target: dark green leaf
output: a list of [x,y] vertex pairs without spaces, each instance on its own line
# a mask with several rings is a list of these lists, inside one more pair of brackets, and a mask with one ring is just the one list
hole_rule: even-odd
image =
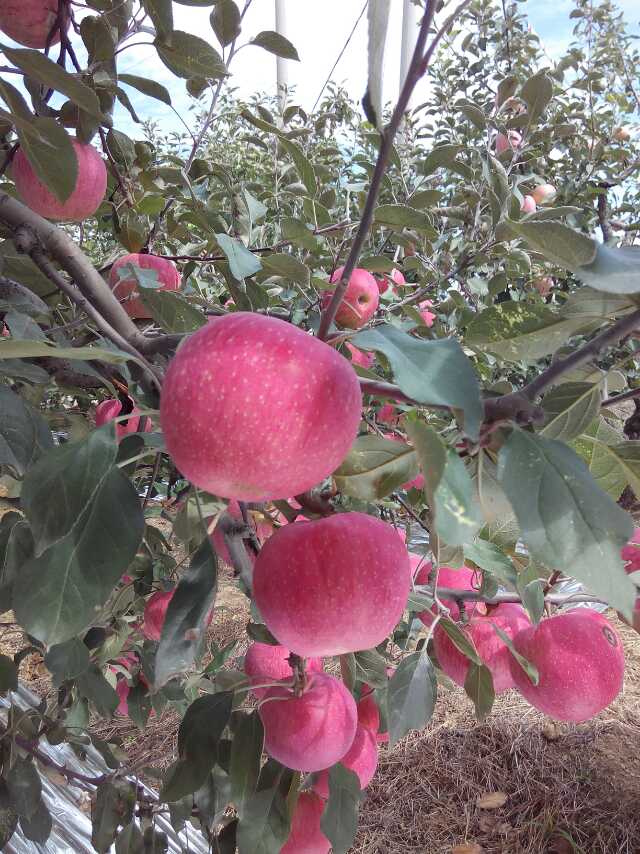
[[45,451],[53,449],[54,445],[50,430],[44,419],[27,403],[4,384],[0,384],[0,465],[8,465],[21,477]]
[[146,12],[149,16],[154,26],[159,39],[169,45],[172,43],[173,23],[173,13],[172,0],[142,0],[142,4]]
[[339,763],[329,769],[329,797],[322,815],[320,824],[322,831],[332,844],[332,851],[336,854],[344,854],[350,850],[356,836],[358,825],[358,815],[360,800],[360,786],[357,774]]
[[33,760],[25,758],[18,758],[10,770],[6,778],[11,803],[20,817],[31,818],[35,813],[40,803],[42,786],[39,774]]
[[388,682],[387,671],[387,661],[374,649],[356,652],[354,656],[356,676],[358,680],[370,685],[375,688],[382,687],[386,687]]
[[207,79],[218,79],[226,75],[226,68],[219,54],[205,41],[197,36],[178,30],[173,30],[170,46],[156,39],[155,44],[159,57],[168,68],[178,77],[189,79],[199,77]]
[[412,653],[404,658],[389,681],[387,695],[390,744],[393,745],[413,729],[422,729],[430,719],[434,710],[437,693],[437,684],[434,667],[426,651]]
[[406,205],[392,204],[385,204],[377,207],[374,212],[375,222],[381,225],[396,229],[401,229],[405,227],[410,228],[431,230],[433,228],[431,219],[428,214]]
[[267,255],[262,257],[262,269],[267,273],[271,275],[276,275],[304,286],[309,286],[311,272],[309,268],[294,256],[282,253]]
[[207,776],[207,772],[203,772],[200,763],[187,759],[180,759],[168,768],[163,780],[160,798],[162,802],[175,802],[195,792],[203,785],[203,781]]
[[92,804],[92,834],[91,841],[97,852],[107,852],[115,840],[119,825],[127,825],[132,821],[136,799],[136,790],[134,784],[124,779],[113,779],[100,784],[97,788],[95,800]]
[[438,624],[441,629],[445,631],[456,648],[473,663],[480,665],[482,661],[478,654],[473,641],[469,635],[452,620],[446,617],[442,617]]
[[528,244],[538,251],[550,261],[571,270],[590,265],[596,258],[597,243],[584,234],[558,222],[529,220],[516,222],[507,220],[510,230],[526,240]]
[[488,572],[508,587],[515,588],[517,578],[517,574],[511,561],[496,544],[483,539],[479,539],[472,543],[465,545],[464,550],[465,558],[473,562],[484,571]]
[[30,124],[23,125],[17,130],[21,146],[37,176],[52,192],[60,202],[64,202],[70,197],[76,186],[78,173],[78,161],[71,139],[63,127],[50,117],[39,117]]
[[293,774],[270,758],[261,771],[257,792],[245,799],[244,814],[237,827],[237,842],[239,854],[279,854],[290,832],[290,816],[287,801],[287,797]]
[[313,196],[316,192],[317,188],[316,176],[313,166],[307,158],[302,149],[298,144],[280,135],[279,140],[280,144],[291,156],[298,172],[309,194]]
[[252,39],[251,44],[261,47],[271,53],[283,58],[292,60],[299,61],[299,56],[295,47],[289,40],[282,35],[274,31],[262,31]]
[[553,95],[553,84],[550,77],[542,70],[527,80],[524,84],[520,93],[528,108],[528,117],[530,122],[533,123],[540,117]]
[[525,672],[533,684],[537,685],[539,681],[539,674],[537,668],[516,650],[509,636],[489,618],[492,627],[508,649],[511,654],[520,666]]
[[140,292],[140,296],[143,302],[149,309],[156,323],[169,333],[176,333],[193,332],[205,324],[208,320],[203,313],[180,295],[167,291],[156,290],[149,288],[143,288]]
[[18,815],[11,803],[5,779],[0,778],[0,850],[5,850],[5,847],[15,832],[18,822]]
[[495,697],[491,672],[485,665],[472,662],[467,673],[464,685],[464,690],[473,702],[475,707],[476,716],[479,721],[484,720],[491,711]]
[[0,693],[4,693],[17,690],[18,686],[18,671],[13,659],[3,654],[0,654]]
[[241,818],[243,817],[245,802],[255,793],[258,781],[263,747],[264,735],[263,724],[256,709],[248,714],[242,713],[235,730],[232,744],[229,774],[231,783],[231,797]]
[[103,675],[99,668],[93,663],[77,680],[79,694],[88,699],[93,704],[100,715],[107,718],[111,717],[115,712],[119,703],[119,699],[117,693]]
[[584,264],[574,270],[577,278],[592,288],[604,292],[618,294],[634,294],[640,292],[640,248],[632,246],[616,248],[596,243],[596,252],[595,259],[589,264]]
[[115,841],[115,850],[116,854],[146,854],[142,832],[134,820],[125,826],[118,835]]
[[234,0],[217,0],[215,7],[210,16],[211,25],[217,38],[222,46],[225,47],[230,44],[237,38],[241,31],[241,19],[240,12]]
[[28,818],[24,816],[20,818],[20,826],[23,833],[26,838],[35,843],[44,844],[51,834],[52,826],[52,819],[48,809],[41,797],[38,806],[34,813]]
[[74,637],[64,643],[51,646],[47,652],[44,661],[46,666],[52,674],[56,683],[59,684],[66,680],[73,680],[86,672],[89,666],[90,660],[89,651],[85,643]]
[[419,472],[417,457],[414,449],[402,442],[398,442],[372,435],[357,438],[348,455],[334,474],[339,491],[352,497],[375,501],[388,495],[403,484],[415,478]]
[[156,81],[130,74],[119,74],[118,79],[120,83],[124,83],[136,89],[146,95],[171,106],[171,98],[167,89]]

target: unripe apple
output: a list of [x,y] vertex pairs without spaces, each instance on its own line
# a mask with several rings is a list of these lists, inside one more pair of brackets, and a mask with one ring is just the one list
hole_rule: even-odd
[[267,689],[259,707],[259,711],[264,727],[264,746],[267,753],[290,769],[310,772],[319,771],[332,766],[345,755],[353,743],[357,726],[357,710],[354,698],[342,682],[334,677],[320,673],[311,673],[308,678],[306,686],[300,696],[296,696],[293,689],[283,685]]
[[526,700],[537,709],[557,720],[579,722],[592,718],[609,705],[622,689],[624,672],[624,654],[620,638],[608,621],[599,612],[586,608],[576,608],[544,620],[538,626],[525,629],[514,638],[514,645],[518,652],[537,667],[540,682],[535,687],[518,663],[512,659],[511,666],[515,685]]
[[405,607],[410,587],[410,564],[406,548],[392,527],[374,517],[358,512],[341,513],[314,521],[290,524],[279,529],[265,544],[257,558],[254,571],[254,599],[266,625],[280,643],[302,656],[329,656],[369,649],[381,643],[397,624]]
[[[221,561],[229,565],[233,564],[228,551],[223,532],[219,522],[218,522],[211,535],[211,542],[215,552]],[[264,520],[261,514],[255,514],[250,511],[248,515],[253,516],[255,523],[255,532],[258,540],[261,544],[275,531],[274,526],[269,522]],[[229,501],[225,512],[229,514],[235,520],[241,521],[243,517],[238,502],[234,500]],[[254,563],[255,560],[255,553],[251,548],[247,547],[247,552]]]
[[[378,761],[378,751],[375,734],[369,729],[361,725],[358,725],[352,746],[339,762],[358,776],[361,791],[365,789],[374,777]],[[313,791],[326,800],[329,796],[329,774],[327,769],[318,773],[313,784]]]
[[[0,4],[0,30],[14,41],[27,47],[37,49],[43,49],[48,45],[54,45],[60,42],[60,30],[58,29],[52,34],[51,32],[56,23],[58,14],[58,0],[3,0]],[[60,25],[65,33],[68,29],[70,20],[66,10]]]
[[[129,398],[131,405],[130,413],[126,421],[116,423],[116,435],[118,442],[127,435],[139,432],[153,432],[153,425],[148,417],[142,417],[139,410],[135,405],[133,400]],[[123,402],[117,399],[110,399],[101,402],[96,408],[95,415],[95,422],[97,428],[122,415]]]
[[312,792],[305,791],[299,794],[293,815],[290,834],[285,844],[280,850],[280,854],[329,854],[331,847],[331,843],[324,834],[320,824],[325,805],[325,803],[319,796]]
[[160,640],[168,606],[175,592],[175,587],[172,591],[158,591],[150,596],[145,605],[143,619],[142,630],[144,637],[155,642]]
[[555,186],[547,183],[537,185],[531,192],[531,194],[536,204],[540,205],[545,204],[553,200],[556,195],[556,190]]
[[[335,320],[338,325],[352,329],[359,329],[367,323],[376,312],[379,302],[379,292],[376,280],[371,273],[361,268],[355,268],[352,273],[343,299],[336,315]],[[330,280],[331,283],[339,282],[344,268],[340,267],[335,271]],[[334,292],[325,292],[323,299],[323,309],[329,304]]]
[[364,368],[367,369],[372,367],[375,361],[375,354],[372,352],[363,352],[353,345],[347,342],[345,346],[351,355],[351,362]]
[[500,155],[508,150],[516,151],[521,146],[522,142],[522,136],[517,130],[509,130],[506,135],[502,133],[498,133],[495,140],[495,150],[497,155]]
[[625,126],[619,126],[614,129],[613,133],[613,137],[616,141],[623,142],[628,142],[631,138],[631,133],[629,128]]
[[[480,584],[475,572],[466,566],[456,569],[446,566],[441,566],[438,575],[438,588],[462,590],[472,590],[477,588]],[[414,573],[418,569],[414,582],[419,585],[425,585],[429,583],[429,577],[432,570],[432,562],[425,562],[422,555],[410,554],[411,566]],[[451,618],[455,621],[460,620],[460,609],[456,602],[449,600],[442,600],[443,604],[449,609]],[[474,613],[484,613],[486,609],[482,603],[469,601],[465,605],[465,611],[470,615]],[[431,611],[425,611],[417,615],[422,622],[428,627],[433,623],[433,614],[437,614],[437,608],[435,604]]]
[[[502,603],[485,615],[474,616],[462,630],[473,642],[480,658],[492,673],[494,692],[499,694],[515,686],[511,668],[511,653],[492,626],[492,622],[512,639],[520,631],[530,626],[531,622],[523,608],[516,604]],[[470,666],[470,661],[454,644],[445,630],[439,625],[434,630],[434,648],[442,670],[458,685],[463,686]]]
[[[259,685],[264,683],[289,680],[293,679],[293,671],[289,663],[290,651],[282,646],[254,642],[248,647],[244,661],[244,670],[253,685]],[[323,672],[322,660],[318,658],[309,658],[305,663],[306,673]],[[252,688],[255,696],[260,699],[265,696],[266,688]]]
[[138,282],[134,276],[126,275],[121,279],[119,271],[125,266],[129,265],[142,269],[150,269],[156,271],[158,281],[162,286],[156,290],[169,291],[179,291],[182,284],[181,276],[176,266],[172,261],[162,257],[149,254],[132,253],[124,256],[115,261],[111,268],[109,278],[109,285],[129,316],[136,319],[148,319],[152,317],[151,312],[140,297]]
[[167,369],[161,401],[161,421],[168,450],[183,475],[201,488],[221,497],[250,501],[276,500],[303,493],[332,473],[344,459],[357,433],[361,417],[362,399],[357,376],[345,358],[329,346],[285,321],[243,311],[211,320],[181,346]]
[[538,292],[540,296],[544,297],[548,296],[552,289],[554,285],[554,281],[552,277],[548,276],[544,277],[539,277],[533,280],[532,285]]
[[73,138],[72,142],[78,163],[78,174],[75,187],[69,198],[64,202],[60,202],[44,183],[38,178],[22,148],[17,151],[12,164],[12,175],[17,190],[22,199],[31,210],[50,220],[80,222],[91,216],[96,212],[103,200],[107,185],[107,172],[103,159],[95,148],[89,144],[82,144]]
[[532,195],[526,195],[523,200],[521,204],[521,209],[523,213],[534,213],[536,210],[536,202]]

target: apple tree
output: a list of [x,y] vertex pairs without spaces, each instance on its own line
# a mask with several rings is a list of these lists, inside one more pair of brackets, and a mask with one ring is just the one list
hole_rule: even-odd
[[[369,0],[368,87],[360,107],[331,83],[311,114],[290,97],[240,99],[232,89],[235,54],[242,48],[300,61],[295,46],[275,31],[251,32],[245,15],[253,0],[5,0],[0,11],[0,229],[0,602],[25,642],[14,656],[0,655],[0,689],[12,697],[25,655],[40,654],[52,680],[49,698],[25,715],[12,709],[1,733],[2,846],[18,827],[34,843],[46,840],[53,824],[37,784],[43,743],[97,746],[109,767],[99,778],[53,770],[91,793],[95,850],[164,850],[153,817],[167,808],[176,829],[191,821],[219,852],[347,852],[355,838],[359,804],[376,768],[380,742],[394,743],[431,719],[442,672],[463,686],[480,719],[490,713],[495,694],[515,689],[536,708],[562,721],[585,721],[606,707],[621,690],[625,660],[615,627],[592,604],[606,605],[637,626],[635,571],[640,569],[633,518],[640,492],[640,419],[619,406],[638,399],[639,169],[640,56],[611,0],[573,2],[573,39],[563,57],[550,58],[517,3],[423,1],[416,47],[397,104],[382,105],[380,78],[389,4]],[[135,783],[140,769],[94,733],[95,721],[125,714],[142,730],[168,708],[181,716],[175,755],[151,802]],[[246,651],[212,643],[206,629],[216,620],[216,593],[225,565],[250,604]],[[142,37],[172,75],[173,88],[122,69]],[[210,31],[196,36],[173,25],[184,5],[210,8]],[[184,86],[194,109],[165,127],[153,110],[168,108]],[[428,99],[410,108],[413,90],[428,75]]]

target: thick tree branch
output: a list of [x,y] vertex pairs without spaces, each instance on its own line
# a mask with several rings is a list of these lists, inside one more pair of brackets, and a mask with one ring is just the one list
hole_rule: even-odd
[[640,398],[640,387],[632,389],[625,392],[608,398],[601,402],[601,408],[607,408],[626,401],[638,398]]

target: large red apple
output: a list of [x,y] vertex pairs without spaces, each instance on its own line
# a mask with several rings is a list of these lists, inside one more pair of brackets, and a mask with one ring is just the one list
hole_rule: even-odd
[[[153,426],[149,418],[145,417],[143,423],[143,418],[131,398],[129,398],[131,406],[128,419],[124,422],[118,422],[116,425],[116,436],[119,441],[127,435],[139,432],[153,432]],[[95,415],[95,423],[98,428],[122,415],[123,402],[117,399],[109,399],[101,402],[96,408]]]
[[380,715],[379,708],[374,698],[372,689],[367,686],[363,690],[361,700],[357,703],[358,721],[359,725],[377,734],[380,726]]
[[309,676],[304,692],[297,697],[292,688],[283,685],[267,689],[259,707],[259,711],[264,727],[264,750],[275,759],[291,769],[310,772],[319,771],[332,766],[345,755],[353,743],[357,726],[357,712],[355,700],[342,682],[334,677],[319,673],[314,673]]
[[[516,604],[502,603],[486,615],[474,616],[463,630],[473,642],[480,658],[492,673],[494,692],[498,694],[516,686],[511,669],[511,653],[492,626],[492,622],[512,639],[522,630],[529,627],[531,623],[524,609]],[[463,687],[471,662],[454,644],[444,629],[437,625],[434,634],[434,648],[442,670],[456,683]]]
[[536,204],[545,204],[553,200],[556,195],[556,190],[555,186],[547,183],[537,185],[532,191],[531,195]]
[[329,656],[371,648],[382,642],[397,624],[405,607],[410,587],[410,568],[407,550],[394,528],[374,517],[358,512],[338,514],[315,521],[290,524],[279,529],[264,545],[256,561],[254,572],[254,598],[266,625],[280,643],[302,656]]
[[12,173],[16,189],[27,206],[43,217],[56,221],[65,221],[80,222],[93,215],[103,201],[107,185],[107,171],[103,160],[98,151],[90,144],[82,144],[73,138],[72,142],[78,162],[78,174],[75,188],[66,202],[60,202],[52,192],[38,178],[22,148],[17,151],[12,164]]
[[313,792],[300,792],[293,815],[290,834],[285,844],[280,850],[280,854],[329,854],[331,847],[331,843],[324,834],[320,824],[325,805],[324,801]]
[[[0,30],[12,40],[29,48],[43,49],[48,45],[54,45],[60,42],[60,32],[59,28],[52,34],[52,29],[56,24],[58,13],[58,0],[1,0],[0,5]],[[66,32],[70,24],[69,16],[65,14],[61,23],[62,29]]]
[[[475,572],[466,566],[456,569],[446,566],[441,566],[438,575],[438,588],[462,590],[472,590],[479,586],[480,582]],[[432,562],[425,562],[423,556],[410,554],[411,565],[414,573],[418,569],[414,582],[419,585],[425,585],[429,583],[429,577],[432,570]],[[469,616],[474,613],[485,613],[487,607],[480,603],[470,601],[465,604],[465,610]],[[449,600],[442,600],[444,605],[449,609],[451,619],[456,621],[460,619],[460,610],[456,602]],[[426,611],[418,614],[419,619],[428,627],[432,624],[438,606],[434,605],[431,611]]]
[[599,612],[586,608],[576,608],[545,620],[537,626],[524,629],[514,638],[514,645],[518,652],[537,667],[540,682],[535,687],[515,659],[510,662],[516,687],[530,704],[556,720],[578,722],[588,720],[608,706],[622,689],[624,672],[624,654],[620,638],[608,621]]
[[120,270],[126,266],[132,266],[142,269],[154,270],[161,285],[158,290],[167,291],[175,291],[180,290],[182,283],[181,276],[174,262],[160,256],[148,254],[131,253],[124,256],[115,261],[110,270],[109,285],[129,316],[135,319],[147,319],[152,317],[151,313],[140,297],[138,283],[135,277],[125,272],[121,279]]
[[[361,790],[365,789],[374,777],[378,761],[378,751],[375,733],[361,725],[358,725],[352,746],[339,762],[347,768],[357,774]],[[313,785],[313,791],[326,800],[329,796],[329,776],[328,769],[318,772]]]
[[285,321],[243,311],[211,320],[180,347],[167,370],[161,401],[161,420],[167,448],[183,475],[199,487],[221,497],[250,501],[281,499],[304,492],[332,473],[345,457],[355,438],[361,418],[362,399],[357,376],[346,359],[331,347]]
[[[244,670],[253,685],[261,685],[271,682],[291,680],[293,676],[293,671],[289,663],[290,651],[281,645],[274,645],[255,642],[248,647],[244,661]],[[322,660],[318,658],[309,658],[305,663],[306,673],[323,672]],[[266,688],[255,687],[251,690],[257,698],[261,699],[266,693]]]
[[[335,320],[338,325],[352,329],[358,329],[365,325],[376,312],[379,302],[379,290],[376,280],[371,273],[361,268],[355,268],[352,273],[344,297],[336,315]],[[335,283],[340,281],[344,267],[339,267],[331,277],[330,282]],[[324,294],[323,307],[327,306],[334,292],[328,292]]]

